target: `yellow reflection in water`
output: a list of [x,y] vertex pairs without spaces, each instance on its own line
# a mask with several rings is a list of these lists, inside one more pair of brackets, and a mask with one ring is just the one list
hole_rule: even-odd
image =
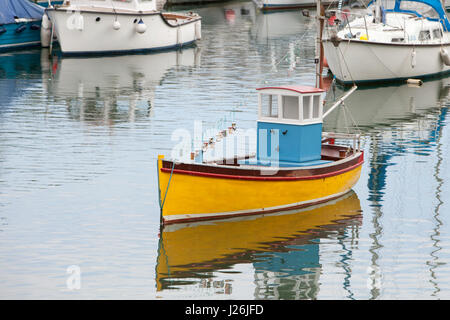
[[[344,228],[350,224],[360,224],[362,220],[360,202],[356,194],[352,191],[339,199],[307,210],[299,210],[275,214],[210,222],[203,222],[171,225],[164,227],[161,234],[156,271],[157,290],[159,291],[170,288],[166,280],[186,278],[199,278],[197,272],[211,272],[228,268],[238,263],[258,263],[257,255],[262,253],[283,252],[293,250],[288,246],[307,244],[313,239],[319,239],[326,236],[326,230],[338,228]],[[316,250],[313,259],[319,261],[318,250]]]

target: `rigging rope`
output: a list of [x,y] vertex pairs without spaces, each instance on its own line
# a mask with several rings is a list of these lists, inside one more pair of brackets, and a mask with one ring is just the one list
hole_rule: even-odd
[[344,116],[345,118],[347,113],[351,121],[353,126],[358,134],[362,135],[362,132],[356,122],[352,116],[352,115],[349,109],[343,101],[342,105],[344,110]]
[[[344,55],[341,49],[341,46],[339,46],[337,47],[342,57],[342,59],[349,75],[354,86],[355,85],[356,85],[355,81],[352,75],[348,66]],[[347,47],[350,43],[350,40],[349,38],[347,45]]]

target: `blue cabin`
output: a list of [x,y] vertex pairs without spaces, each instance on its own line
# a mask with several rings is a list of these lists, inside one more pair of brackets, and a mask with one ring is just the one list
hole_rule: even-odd
[[258,89],[257,155],[253,163],[247,160],[245,164],[252,164],[285,167],[318,165],[329,161],[321,161],[323,110],[323,96],[324,90],[317,88],[305,86],[283,86],[281,87],[266,87]]

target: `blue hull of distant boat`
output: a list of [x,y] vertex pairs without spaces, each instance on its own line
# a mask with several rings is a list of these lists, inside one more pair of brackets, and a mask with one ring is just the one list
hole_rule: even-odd
[[3,51],[26,47],[39,46],[40,44],[40,36],[41,20],[34,21],[15,23],[0,25],[0,51]]
[[[43,7],[47,8],[48,6],[48,1],[42,0],[44,1],[37,1],[37,4]],[[51,1],[51,4],[54,5],[60,5],[65,1],[61,0],[56,0],[58,1]]]
[[[5,51],[31,47],[38,46],[40,45],[40,37],[41,19],[35,19],[35,20],[27,22],[12,23],[0,25],[0,52]],[[41,1],[36,3],[42,7],[48,7],[48,1]],[[62,0],[57,1],[51,1],[52,5],[62,4]]]

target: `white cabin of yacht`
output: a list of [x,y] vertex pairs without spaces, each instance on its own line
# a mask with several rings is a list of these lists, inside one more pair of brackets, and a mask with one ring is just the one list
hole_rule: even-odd
[[446,24],[435,9],[427,3],[412,1],[385,1],[373,2],[366,10],[361,13],[342,14],[340,18],[349,21],[338,33],[338,36],[343,39],[349,39],[389,43],[422,44],[435,44],[449,41],[449,36],[447,31]]
[[103,8],[111,9],[115,10],[138,11],[146,12],[151,11],[156,11],[156,0],[65,0],[62,6],[69,6],[73,7],[98,9]]

